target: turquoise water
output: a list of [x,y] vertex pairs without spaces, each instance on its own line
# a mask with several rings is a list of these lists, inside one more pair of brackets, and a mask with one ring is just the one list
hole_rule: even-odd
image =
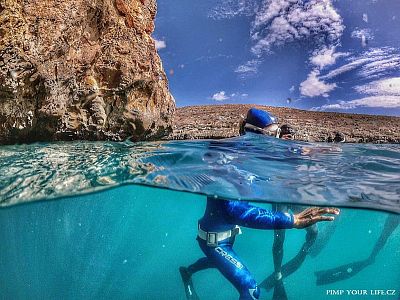
[[[287,142],[272,139],[260,140],[252,136],[216,142],[212,141],[129,144],[75,142],[0,147],[0,182],[1,186],[0,233],[0,299],[186,299],[178,270],[179,266],[186,266],[203,256],[196,241],[197,220],[204,214],[206,194],[214,196],[257,200],[260,206],[271,208],[271,201],[341,206],[341,216],[333,223],[319,224],[319,235],[314,248],[299,270],[283,280],[289,299],[354,299],[346,294],[346,290],[367,290],[368,294],[357,299],[400,299],[400,225],[393,231],[373,263],[351,278],[328,285],[317,285],[314,272],[365,259],[369,256],[383,229],[389,215],[400,223],[400,215],[390,214],[399,212],[399,174],[400,148],[396,145],[317,145]],[[272,251],[273,231],[243,228],[243,234],[236,239],[235,249],[259,283],[273,271]],[[193,278],[196,289],[201,299],[238,299],[238,294],[228,281],[214,268],[195,274]],[[286,234],[284,263],[296,255],[305,240],[305,230],[288,230]],[[373,289],[384,290],[395,290],[395,296],[372,296]],[[272,299],[272,292],[261,289],[261,299]],[[329,290],[344,291],[343,296],[328,296]]]
[[[202,255],[195,239],[198,218],[202,215],[205,205],[205,196],[137,186],[126,186],[84,196],[39,202],[0,210],[0,269],[1,299],[186,299],[177,267],[191,263]],[[324,286],[316,286],[314,272],[364,258],[368,256],[382,229],[387,214],[382,212],[348,209],[343,209],[334,234],[319,255],[314,258],[308,257],[300,269],[284,281],[289,299],[330,299],[326,294],[326,289],[400,289],[400,227],[394,232],[373,264],[351,279]],[[235,248],[259,282],[273,271],[271,248],[273,232],[243,228],[244,234],[238,237]],[[236,291],[216,270],[206,270],[194,275],[194,283],[201,299],[238,299]],[[305,234],[304,230],[292,230],[287,233],[285,248],[285,260],[294,256],[303,243]],[[261,299],[271,299],[273,293],[262,290]],[[320,226],[321,231],[329,225],[325,224]],[[370,295],[371,300],[380,298]]]

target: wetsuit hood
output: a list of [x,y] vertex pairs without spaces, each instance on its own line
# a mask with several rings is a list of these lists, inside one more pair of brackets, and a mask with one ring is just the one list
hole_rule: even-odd
[[277,124],[278,122],[278,118],[266,111],[254,108],[252,108],[248,111],[246,119],[246,123],[260,128],[264,128],[273,124]]

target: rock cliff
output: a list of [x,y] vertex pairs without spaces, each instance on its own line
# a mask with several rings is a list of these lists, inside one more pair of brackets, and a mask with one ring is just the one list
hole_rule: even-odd
[[130,137],[134,140],[158,138],[171,132],[171,117],[175,108],[175,102],[168,89],[168,82],[151,36],[154,28],[154,19],[156,12],[156,0],[69,0],[65,1],[47,0],[0,0],[0,144],[46,140],[91,139],[123,140]]

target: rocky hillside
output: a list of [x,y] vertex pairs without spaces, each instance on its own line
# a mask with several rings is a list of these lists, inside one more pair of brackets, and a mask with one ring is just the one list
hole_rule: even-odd
[[174,100],[169,92],[167,80],[151,34],[154,28],[154,19],[156,12],[156,0],[70,0],[66,1],[46,0],[0,0],[0,144],[44,140],[77,139],[106,139],[119,140],[130,137],[134,140],[159,138],[171,131],[171,117],[175,108]]
[[366,115],[307,111],[288,108],[248,105],[211,105],[207,106],[193,106],[178,108],[174,117],[173,132],[169,137],[171,139],[192,139],[215,138],[225,138],[239,135],[239,123],[240,119],[245,117],[248,109],[255,107],[268,110],[279,118],[281,124],[291,124],[297,131],[297,139],[305,141],[312,141],[329,142],[333,140],[337,132],[344,134],[347,142],[361,143],[365,142],[378,143],[400,143],[400,117],[395,117]]

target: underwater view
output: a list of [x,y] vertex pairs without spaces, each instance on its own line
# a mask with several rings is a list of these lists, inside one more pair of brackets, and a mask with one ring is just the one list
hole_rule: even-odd
[[0,0],[0,300],[81,300],[92,299],[177,300],[400,299],[400,0],[212,0],[190,1],[168,0]]
[[[196,240],[198,221],[204,213],[208,196],[218,200],[255,200],[257,206],[271,210],[272,202],[288,202],[294,212],[297,204],[341,206],[341,212],[334,222],[318,223],[316,238],[310,247],[304,248],[309,231],[297,229],[287,231],[284,243],[283,265],[298,257],[300,263],[283,277],[284,294],[290,299],[326,299],[339,296],[344,299],[358,295],[364,299],[386,297],[399,298],[400,280],[400,216],[399,212],[400,154],[398,145],[314,144],[281,140],[249,133],[241,137],[224,140],[131,143],[77,142],[3,146],[0,152],[1,209],[0,214],[0,299],[186,299],[179,268],[193,263],[204,256]],[[244,228],[235,243],[235,250],[260,285],[261,299],[271,299],[275,289],[273,253],[274,231]],[[194,274],[192,283],[199,299],[237,299],[237,291],[214,267]]]

